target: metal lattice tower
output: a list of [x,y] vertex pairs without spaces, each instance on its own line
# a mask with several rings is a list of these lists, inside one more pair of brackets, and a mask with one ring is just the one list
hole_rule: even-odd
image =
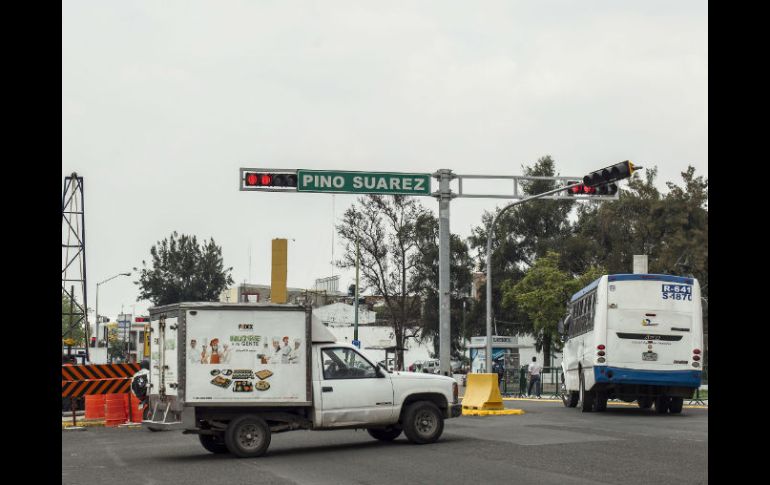
[[84,332],[84,342],[86,360],[90,360],[89,355],[89,328],[87,314],[85,236],[83,187],[83,178],[73,172],[71,176],[65,177],[62,202],[62,300],[66,298],[70,303],[62,308],[62,319],[69,322],[62,334],[62,340],[72,337],[74,329],[82,328]]

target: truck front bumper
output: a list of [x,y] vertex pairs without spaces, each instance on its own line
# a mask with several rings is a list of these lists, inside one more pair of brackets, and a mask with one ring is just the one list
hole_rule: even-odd
[[452,404],[450,408],[450,418],[454,418],[458,417],[462,415],[462,405],[463,404],[460,403],[456,404]]

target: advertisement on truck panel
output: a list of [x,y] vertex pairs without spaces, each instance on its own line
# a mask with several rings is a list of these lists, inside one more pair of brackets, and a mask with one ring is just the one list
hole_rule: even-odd
[[188,313],[186,339],[186,402],[193,403],[240,401],[306,401],[306,341],[305,314],[300,312],[270,311],[246,312],[201,310],[194,315]]

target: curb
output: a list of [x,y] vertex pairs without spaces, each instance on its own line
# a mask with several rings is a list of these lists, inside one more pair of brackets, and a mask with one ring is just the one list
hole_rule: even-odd
[[523,410],[519,409],[491,410],[480,410],[462,409],[462,415],[467,416],[481,416],[504,415],[522,415],[526,413]]
[[[505,401],[520,401],[561,403],[562,401],[558,399],[547,399],[525,398],[503,397],[502,400]],[[703,405],[687,404],[683,405],[683,409],[708,409],[708,405],[707,403]],[[608,404],[610,406],[637,406],[637,404],[633,403],[620,402],[616,401],[609,401]],[[458,398],[462,400],[462,397]]]
[[[105,420],[81,421],[77,420],[74,426],[77,427],[105,427]],[[62,429],[73,427],[72,420],[66,422],[62,421]]]

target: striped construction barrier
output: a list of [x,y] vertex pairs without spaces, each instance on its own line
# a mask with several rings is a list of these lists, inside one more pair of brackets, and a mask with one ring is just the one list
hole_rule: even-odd
[[124,363],[120,364],[62,365],[62,398],[75,398],[89,395],[106,394],[121,394],[130,392],[130,388],[133,375],[140,370],[140,363]]

